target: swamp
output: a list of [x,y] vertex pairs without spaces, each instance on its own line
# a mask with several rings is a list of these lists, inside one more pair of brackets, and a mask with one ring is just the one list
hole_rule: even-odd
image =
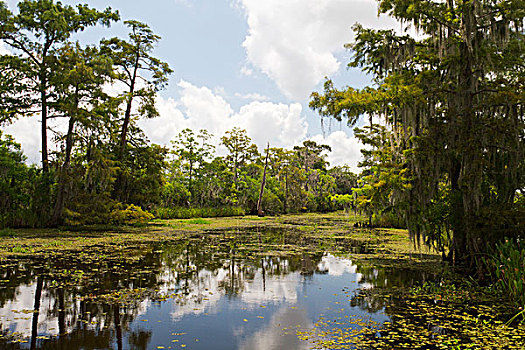
[[318,349],[475,349],[522,348],[525,337],[525,325],[509,321],[513,316],[513,307],[495,291],[460,276],[436,254],[426,248],[416,249],[404,229],[354,228],[357,217],[338,212],[330,214],[309,214],[259,218],[255,217],[176,220],[157,220],[145,226],[109,231],[73,232],[53,230],[16,230],[1,242],[0,291],[0,347],[7,349]]
[[0,349],[116,349],[311,350],[346,349],[525,349],[525,0],[210,0],[118,1],[119,10],[95,0],[0,0]]

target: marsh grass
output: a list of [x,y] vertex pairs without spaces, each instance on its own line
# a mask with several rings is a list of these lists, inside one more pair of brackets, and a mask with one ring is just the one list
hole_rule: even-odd
[[203,225],[210,225],[212,222],[209,220],[208,220],[201,218],[197,218],[193,219],[190,219],[186,222],[190,224]]
[[16,231],[12,229],[8,228],[5,228],[0,230],[0,237],[15,237],[16,235]]

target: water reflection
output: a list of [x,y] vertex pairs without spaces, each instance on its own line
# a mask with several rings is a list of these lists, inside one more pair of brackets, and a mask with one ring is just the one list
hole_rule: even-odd
[[[7,261],[0,268],[0,347],[8,349],[120,349],[180,348],[183,344],[188,349],[307,349],[309,344],[301,343],[296,334],[297,330],[311,328],[320,317],[334,318],[351,315],[381,323],[388,319],[382,312],[385,302],[358,298],[354,291],[361,287],[402,283],[422,276],[405,275],[399,271],[358,267],[349,260],[336,257],[326,250],[317,250],[318,246],[331,246],[332,242],[322,242],[318,239],[307,241],[299,236],[278,231],[266,234],[234,235],[230,233],[213,234],[185,239],[175,244],[133,247],[85,252],[37,260]],[[293,247],[313,247],[309,252],[297,248],[281,249],[295,240],[300,242]],[[350,242],[335,242],[343,247]]]

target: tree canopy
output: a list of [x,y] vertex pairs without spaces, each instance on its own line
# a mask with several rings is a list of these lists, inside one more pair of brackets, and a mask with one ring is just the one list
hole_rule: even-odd
[[[479,253],[484,252],[493,241],[519,231],[518,224],[523,211],[514,205],[515,199],[525,189],[524,176],[525,165],[524,142],[525,53],[523,23],[525,8],[523,1],[479,0],[454,0],[442,1],[420,0],[379,0],[379,12],[388,15],[417,30],[419,36],[401,35],[392,30],[374,30],[355,25],[355,42],[347,45],[354,55],[348,66],[358,67],[373,77],[373,84],[363,89],[348,87],[338,90],[329,79],[325,84],[324,93],[313,93],[310,105],[322,115],[347,120],[350,125],[355,125],[360,116],[368,116],[371,122],[379,117],[384,120],[392,134],[389,140],[395,161],[410,172],[410,186],[397,194],[398,201],[404,201],[407,205],[399,212],[406,217],[411,233],[416,237],[432,237],[437,226],[430,224],[433,205],[441,194],[440,185],[446,184],[449,215],[443,217],[439,226],[452,228],[451,251],[454,259],[480,262]],[[515,217],[506,223],[501,222],[498,230],[482,230],[488,223],[482,219],[487,212],[508,210]],[[503,227],[513,227],[505,232]]]
[[17,75],[23,79],[23,84],[22,88],[3,92],[13,100],[18,100],[20,92],[25,95],[25,103],[15,105],[7,115],[12,118],[15,114],[26,114],[30,115],[39,113],[41,120],[42,166],[44,172],[48,171],[49,167],[48,146],[48,119],[55,117],[51,109],[55,95],[51,81],[57,69],[57,52],[70,41],[71,35],[97,24],[109,26],[111,22],[119,19],[118,13],[109,8],[103,11],[98,11],[85,5],[79,5],[75,7],[50,0],[24,0],[18,3],[19,13],[15,15],[7,9],[4,3],[0,3],[0,39],[15,51],[15,55],[11,56],[3,62],[9,62],[9,66],[15,69]]

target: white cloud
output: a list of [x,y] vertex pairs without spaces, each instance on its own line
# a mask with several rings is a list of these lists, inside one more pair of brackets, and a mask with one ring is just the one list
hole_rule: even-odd
[[[220,138],[227,131],[237,127],[244,128],[262,152],[269,141],[272,147],[281,147],[290,148],[301,143],[307,138],[308,124],[304,115],[302,105],[297,103],[289,104],[275,103],[264,101],[253,101],[244,105],[237,111],[222,97],[216,94],[210,89],[206,87],[198,87],[186,81],[182,81],[178,84],[181,89],[179,101],[172,98],[165,99],[159,96],[157,106],[161,116],[153,119],[142,119],[138,123],[152,142],[169,146],[172,139],[185,128],[196,130],[205,129],[216,136],[213,141],[218,147]],[[341,130],[330,134],[325,138],[321,135],[316,135],[310,139],[320,143],[327,144],[332,147],[332,151],[327,157],[332,166],[348,164],[357,170],[356,165],[360,157],[360,145],[355,138],[349,136]],[[1,127],[6,134],[12,134],[17,142],[21,143],[29,163],[40,163],[40,123],[38,117],[21,118],[11,125]],[[65,120],[57,120],[52,122],[53,129],[64,131],[65,125]],[[52,134],[49,138],[50,149],[56,147],[52,142]],[[219,155],[222,150],[218,149]]]
[[[139,124],[150,138],[154,142],[167,145],[183,128],[190,128],[194,130],[205,129],[216,136],[215,140],[218,145],[218,139],[227,131],[237,127],[245,129],[254,142],[263,149],[269,141],[273,147],[291,147],[304,139],[307,133],[308,126],[300,104],[279,104],[268,102],[254,101],[242,106],[237,113],[225,99],[206,87],[198,87],[186,81],[182,81],[178,84],[181,89],[181,98],[177,102],[172,99],[167,100],[160,98],[158,105],[161,116],[155,119],[147,120],[141,120]],[[262,97],[259,95],[253,95],[250,97]]]
[[328,145],[332,148],[332,152],[328,154],[327,160],[329,161],[331,166],[349,165],[352,171],[356,173],[360,173],[360,169],[357,167],[357,163],[362,159],[360,150],[364,147],[354,136],[348,136],[344,131],[336,131],[325,137],[319,134],[311,138],[315,142]]
[[302,113],[302,106],[296,103],[290,105],[256,101],[242,107],[239,112],[232,118],[235,124],[247,130],[249,135],[260,148],[264,148],[269,141],[272,146],[283,147],[290,147],[304,139],[307,133],[308,125]]
[[252,76],[253,74],[254,73],[252,69],[246,66],[242,66],[244,67],[241,67],[240,73],[245,76]]
[[[357,265],[353,264],[352,260],[336,257],[331,254],[329,254],[325,256],[324,255],[321,261],[318,265],[318,270],[327,272],[331,276],[341,276],[346,273],[351,274],[356,274],[357,269]],[[356,280],[359,280],[361,275],[357,274]]]
[[204,128],[214,134],[222,134],[228,127],[228,120],[234,112],[231,106],[224,98],[216,94],[210,89],[206,87],[198,87],[186,81],[182,81],[177,85],[182,89],[181,96],[179,103],[189,120],[190,128],[198,130]]
[[[206,270],[200,270],[194,279],[185,280],[184,289],[188,290],[188,294],[174,296],[177,302],[170,313],[172,320],[179,320],[185,316],[191,314],[196,315],[216,313],[218,304],[227,292],[225,286],[230,285],[232,278],[237,281],[237,287],[240,292],[238,298],[245,304],[246,308],[259,309],[260,305],[278,302],[286,302],[292,304],[297,303],[297,289],[303,277],[299,272],[287,273],[283,276],[267,274],[263,275],[262,268],[252,269],[248,267],[248,271],[254,274],[245,275],[246,270],[239,269],[237,265],[234,269],[234,277],[230,268],[221,268],[212,271]],[[180,289],[181,285],[173,281],[173,275],[165,274],[166,282],[161,292],[166,295],[171,295],[170,291]]]
[[314,326],[306,310],[291,309],[285,305],[275,312],[271,319],[265,327],[258,329],[255,333],[242,337],[239,345],[239,349],[244,350],[288,349],[305,350],[311,348],[309,342],[301,341],[295,332],[286,332],[287,329],[293,329],[300,330],[297,328],[299,324],[301,329],[312,329]]
[[24,153],[27,158],[27,162],[31,164],[39,163],[41,159],[41,155],[40,148],[41,150],[40,127],[40,119],[36,117],[22,117],[10,125],[2,126],[2,132],[13,136],[16,142],[21,144]]
[[11,54],[10,50],[7,48],[3,42],[0,42],[0,55],[6,55]]
[[139,124],[143,129],[148,137],[154,142],[164,145],[169,145],[170,141],[174,139],[177,134],[184,129],[190,127],[190,122],[178,108],[177,103],[174,99],[170,98],[167,99],[159,98],[157,104],[160,115],[158,118],[144,120],[140,120]]
[[246,50],[248,62],[270,77],[288,97],[301,101],[307,98],[316,85],[326,76],[330,76],[339,70],[341,64],[333,54],[343,50],[343,45],[352,39],[351,26],[357,22],[366,26],[379,27],[399,27],[393,19],[377,16],[377,3],[373,0],[356,0],[352,1],[340,0],[238,0],[246,15],[249,29],[243,45]]
[[[206,129],[215,135],[215,144],[219,145],[219,139],[227,131],[235,127],[246,129],[249,136],[262,152],[268,142],[274,147],[281,147],[290,148],[301,143],[307,138],[308,125],[301,104],[278,104],[270,102],[253,101],[243,106],[236,113],[226,100],[206,87],[197,87],[188,82],[182,81],[178,84],[182,88],[180,101],[160,99],[158,104],[161,116],[155,119],[142,120],[139,123],[153,142],[167,145],[183,128],[190,128],[194,130]],[[316,142],[329,145],[332,149],[327,158],[332,166],[348,164],[354,172],[358,172],[357,164],[361,157],[360,150],[362,146],[355,137],[347,135],[344,131],[338,131],[328,134],[325,138],[321,133],[310,138]]]
[[270,99],[270,98],[261,94],[256,93],[252,93],[244,94],[236,93],[235,96],[236,97],[243,99],[249,100],[260,101],[269,101]]

